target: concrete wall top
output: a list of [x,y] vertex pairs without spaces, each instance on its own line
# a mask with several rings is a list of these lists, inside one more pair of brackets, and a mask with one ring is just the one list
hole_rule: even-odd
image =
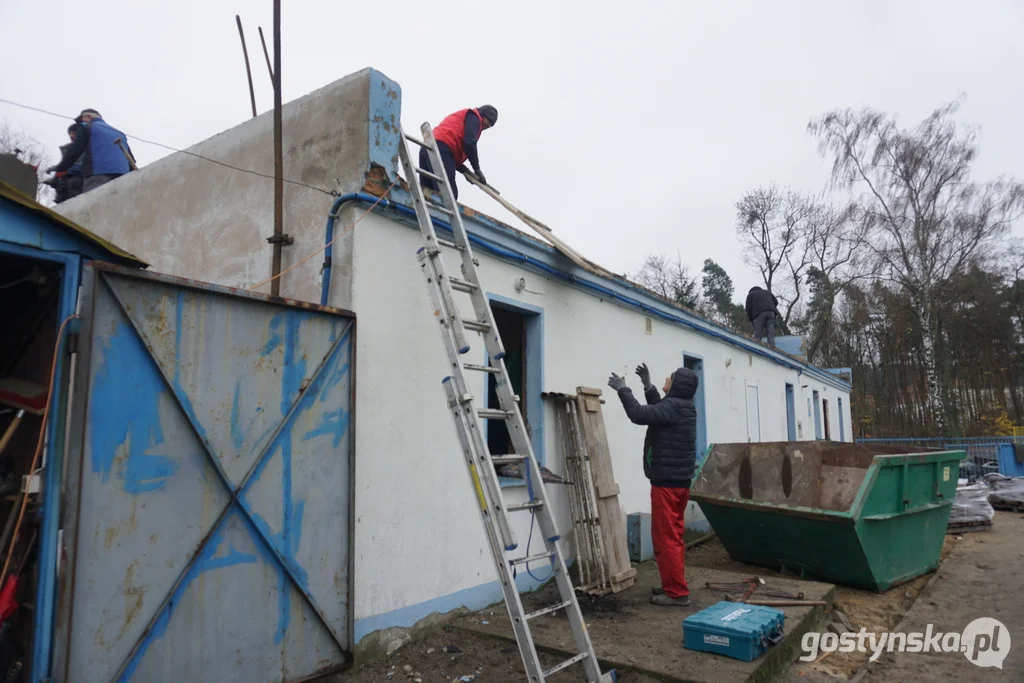
[[[272,110],[60,205],[59,212],[145,259],[155,270],[228,286],[247,287],[270,275],[271,247],[265,239],[273,233],[274,199],[273,115]],[[364,187],[368,170],[375,164],[391,169],[396,164],[401,91],[397,83],[368,67],[283,106],[284,230],[294,238],[294,244],[283,249],[283,269],[322,246],[324,223],[335,196]],[[313,265],[285,276],[282,281],[291,297],[315,301],[319,291],[318,269]]]

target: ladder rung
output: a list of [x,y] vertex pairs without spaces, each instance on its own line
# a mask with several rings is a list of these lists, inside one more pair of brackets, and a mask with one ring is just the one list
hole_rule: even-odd
[[415,144],[425,148],[430,149],[430,147],[423,141],[408,134],[404,134],[405,139]]
[[546,552],[535,555],[518,558],[509,561],[511,565],[518,565],[542,561],[550,561],[554,554],[549,552]]
[[580,653],[573,657],[564,661],[557,665],[543,672],[543,677],[544,679],[585,659],[588,655],[588,653]]
[[506,411],[498,409],[481,409],[477,411],[479,417],[485,419],[506,419],[511,417],[515,414],[510,411]]
[[460,251],[465,251],[465,248],[455,243],[445,239],[440,238],[436,238],[438,244],[447,247]]
[[467,293],[474,293],[478,288],[478,286],[474,284],[458,278],[448,277],[448,280],[453,289],[459,291]]
[[416,167],[418,168],[414,169],[420,174],[439,182],[444,182],[444,178],[438,175],[424,169]]
[[500,368],[490,366],[486,366],[473,364],[463,364],[464,369],[483,372],[493,373],[495,374],[500,373]]
[[464,320],[463,324],[466,329],[473,331],[481,332],[485,333],[491,331],[491,326],[486,321],[472,320]]
[[544,505],[543,501],[536,500],[520,504],[506,505],[506,512],[515,512],[527,510],[535,510],[543,507]]
[[492,463],[500,465],[507,464],[516,463],[524,461],[529,457],[523,454],[513,454],[511,455],[503,455],[491,456]]
[[452,217],[455,213],[454,211],[444,206],[435,204],[428,204],[428,208],[444,213]]
[[525,614],[525,619],[530,620],[548,614],[552,613],[570,606],[572,605],[571,599],[560,603],[554,604],[534,612]]

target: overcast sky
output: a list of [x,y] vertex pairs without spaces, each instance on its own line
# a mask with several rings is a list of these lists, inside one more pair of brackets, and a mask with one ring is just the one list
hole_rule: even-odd
[[[375,67],[402,85],[404,127],[414,130],[457,109],[489,103],[500,109],[499,126],[485,134],[480,146],[482,169],[507,199],[548,224],[581,253],[616,272],[633,272],[649,253],[679,254],[695,273],[707,257],[725,265],[741,293],[756,281],[756,272],[742,265],[734,227],[735,203],[746,190],[771,183],[818,191],[827,179],[827,169],[805,127],[810,119],[832,108],[873,106],[914,122],[962,92],[968,96],[959,118],[982,128],[978,177],[1009,173],[1024,179],[1024,4],[1020,0],[758,1],[631,0],[627,2],[396,0],[384,3],[290,0],[283,2],[283,74],[285,102],[365,67]],[[182,0],[158,3],[139,0],[0,0],[0,96],[73,116],[84,107],[98,108],[109,122],[129,133],[183,148],[233,126],[252,115],[234,16],[240,12],[246,30],[260,113],[272,108],[272,95],[259,44],[257,26],[271,39],[272,1]],[[0,116],[54,148],[65,141],[66,121],[0,104]],[[462,185],[464,202],[516,225],[516,220],[478,190]],[[133,150],[142,164],[169,153],[134,141]]]

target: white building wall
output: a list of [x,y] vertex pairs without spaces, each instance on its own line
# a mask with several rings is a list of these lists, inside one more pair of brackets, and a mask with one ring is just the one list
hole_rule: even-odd
[[[356,639],[389,626],[410,626],[431,613],[466,606],[476,608],[501,599],[440,383],[448,369],[415,256],[420,240],[418,232],[379,213],[369,214],[352,232],[345,231],[367,206],[349,203],[336,224],[330,304],[355,311],[358,316],[355,425],[356,445],[354,579]],[[807,400],[815,389],[831,402],[832,438],[839,439],[834,387],[718,340],[655,318],[647,335],[645,315],[480,252],[481,276],[489,293],[543,309],[543,391],[572,393],[579,384],[605,389],[604,415],[624,512],[649,512],[649,487],[640,463],[644,429],[630,424],[605,384],[610,371],[624,375],[637,394],[641,386],[632,369],[646,361],[657,383],[681,364],[684,353],[703,358],[708,443],[747,440],[747,384],[757,385],[761,440],[786,440],[785,382],[793,384],[799,439],[814,439],[813,419],[807,417]],[[268,113],[220,135],[60,206],[61,212],[152,263],[154,270],[229,286],[247,287],[267,276],[271,251],[264,238],[272,232],[273,183],[264,174],[272,173],[272,126]],[[361,188],[371,164],[392,170],[400,99],[398,86],[377,72],[366,69],[285,106],[285,177],[343,193]],[[285,188],[285,223],[296,243],[285,250],[284,266],[288,268],[324,244],[324,223],[335,197],[290,183]],[[319,302],[321,258],[316,257],[288,272],[281,280],[282,296]],[[544,421],[544,463],[557,474],[563,471],[551,406]],[[549,487],[563,530],[568,526],[567,502],[560,486]],[[514,528],[523,547],[528,537],[528,518],[520,514]],[[194,155],[198,154],[254,172],[232,171]],[[852,438],[848,396],[844,396],[845,435]],[[524,489],[505,489],[511,502],[525,500]],[[700,526],[702,517],[693,506],[688,525]],[[512,282],[525,276],[528,291],[517,292]],[[538,583],[524,573],[519,575],[524,588]]]
[[[440,381],[449,371],[415,254],[421,243],[419,232],[379,214],[370,214],[355,230],[351,302],[358,317],[356,450],[357,454],[356,533],[356,638],[384,626],[408,626],[428,613],[501,598]],[[848,396],[818,380],[702,334],[656,319],[647,335],[646,315],[477,251],[480,276],[488,293],[543,310],[543,387],[529,390],[573,393],[580,384],[605,390],[604,415],[623,512],[650,512],[649,485],[642,471],[641,456],[644,428],[629,423],[616,396],[605,386],[610,371],[624,376],[642,402],[640,383],[633,370],[638,363],[647,362],[656,385],[683,363],[683,353],[703,358],[708,443],[747,441],[747,384],[758,388],[761,441],[787,440],[786,383],[794,384],[797,422],[803,422],[804,438],[813,439],[813,426],[806,416],[806,399],[814,389],[832,402],[833,438],[839,440],[834,398],[841,395],[848,410]],[[544,457],[546,466],[557,473],[564,472],[552,405],[545,405]],[[567,504],[563,487],[549,484],[563,530],[568,526]],[[514,529],[523,547],[529,531],[529,515],[516,514]],[[477,341],[466,362],[483,362],[483,341]],[[344,283],[333,285],[331,299],[349,300]],[[692,503],[688,523],[707,526],[699,510]],[[521,487],[503,490],[513,503],[526,499]],[[477,381],[474,396],[485,396],[483,376],[471,377]],[[444,263],[456,275],[458,261],[450,251]],[[346,225],[366,207],[357,207],[341,222]],[[514,281],[525,276],[527,289],[517,293]],[[547,569],[533,569],[538,578],[546,577]],[[468,297],[456,293],[465,306],[470,311]]]

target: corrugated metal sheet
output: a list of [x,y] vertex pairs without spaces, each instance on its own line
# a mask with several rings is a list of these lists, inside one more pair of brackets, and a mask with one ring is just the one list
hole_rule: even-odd
[[83,338],[76,378],[72,463],[78,464],[79,489],[68,493],[78,513],[68,527],[66,589],[57,652],[58,680],[162,682],[201,681],[277,682],[295,680],[345,663],[350,645],[351,445],[353,318],[329,310],[290,306],[148,274],[103,268],[89,270],[83,300]]
[[149,265],[114,244],[96,235],[63,216],[18,191],[6,183],[0,182],[0,198],[13,202],[31,211],[42,218],[55,227],[66,230],[92,243],[107,252],[112,260],[130,266],[145,268]]

